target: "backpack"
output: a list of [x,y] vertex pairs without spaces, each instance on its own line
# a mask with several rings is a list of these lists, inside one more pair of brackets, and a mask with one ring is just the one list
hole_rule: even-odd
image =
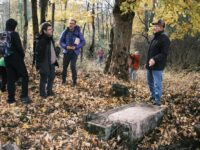
[[5,32],[0,33],[0,55],[4,57],[8,57],[9,56],[13,53],[11,50],[11,44],[12,46],[11,39],[11,34],[12,32],[5,31]]

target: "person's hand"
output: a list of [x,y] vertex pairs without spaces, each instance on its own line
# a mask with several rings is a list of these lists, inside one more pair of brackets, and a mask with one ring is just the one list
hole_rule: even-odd
[[71,49],[74,50],[75,50],[75,46],[72,46]]
[[151,67],[155,65],[155,60],[153,58],[149,60],[149,67]]
[[145,63],[143,67],[144,67],[145,70],[146,68],[146,64]]
[[70,50],[71,50],[71,46],[67,46],[67,49]]

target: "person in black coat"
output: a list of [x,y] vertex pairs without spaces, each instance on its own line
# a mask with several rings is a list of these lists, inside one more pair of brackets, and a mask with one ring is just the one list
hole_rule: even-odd
[[151,42],[149,48],[148,52],[146,65],[147,73],[147,80],[151,95],[150,100],[152,100],[155,105],[160,105],[160,102],[162,94],[162,76],[164,68],[165,68],[167,59],[168,51],[170,45],[170,41],[168,37],[164,31],[165,26],[165,22],[162,20],[158,20],[158,22],[153,23],[153,27],[154,37]]
[[[55,76],[55,66],[58,66],[56,53],[55,48],[55,44],[53,38],[53,30],[52,25],[46,22],[41,25],[41,32],[38,38],[38,42],[36,46],[36,53],[37,51],[36,60],[36,68],[39,70],[40,74],[40,96],[45,99],[48,96],[52,96],[54,95],[53,88],[53,83]],[[47,92],[46,90],[47,88]]]
[[10,103],[14,103],[15,101],[15,83],[20,77],[22,80],[22,84],[21,101],[24,103],[29,103],[31,102],[29,97],[28,96],[28,83],[29,79],[28,74],[24,61],[24,57],[25,55],[22,46],[19,34],[15,30],[18,22],[13,19],[8,19],[6,23],[6,31],[10,33],[11,39],[11,47],[9,50],[11,55],[4,57],[6,66],[7,77],[8,83],[7,82],[8,97],[7,102]]

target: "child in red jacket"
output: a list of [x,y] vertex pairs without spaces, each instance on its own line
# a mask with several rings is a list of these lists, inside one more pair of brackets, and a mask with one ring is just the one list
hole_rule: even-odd
[[138,51],[137,50],[134,54],[130,54],[129,58],[130,56],[129,69],[129,75],[132,80],[135,80],[136,79],[136,75],[138,68],[139,70],[140,60],[140,55]]

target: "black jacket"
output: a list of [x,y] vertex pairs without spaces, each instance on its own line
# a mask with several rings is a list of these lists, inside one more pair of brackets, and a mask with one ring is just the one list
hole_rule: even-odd
[[[51,61],[51,42],[53,43],[54,49],[55,51],[55,46],[54,41],[52,37],[49,37],[45,35],[40,35],[37,40],[38,41],[36,47],[36,66],[40,71],[40,73],[44,74],[48,74],[50,73]],[[56,66],[58,66],[57,60],[55,63]]]
[[14,32],[11,33],[11,41],[12,45],[11,43],[11,49],[10,49],[14,54],[14,55],[23,59],[24,59],[25,54],[24,53],[24,48],[23,50],[22,45],[20,37],[18,33],[14,31]]
[[[151,42],[149,48],[147,57],[147,61],[146,66],[148,70],[163,70],[165,68],[167,59],[168,51],[170,45],[170,41],[168,37],[164,32],[165,31],[163,31],[155,33],[154,37]],[[151,67],[149,67],[149,61],[152,57],[155,61],[155,65]]]

